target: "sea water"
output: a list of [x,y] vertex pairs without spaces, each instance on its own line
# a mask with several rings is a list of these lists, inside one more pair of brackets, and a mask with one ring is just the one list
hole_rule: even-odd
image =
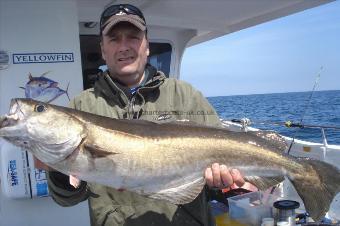
[[[244,95],[227,96],[209,97],[208,100],[214,107],[221,118],[229,120],[234,119],[249,118],[253,124],[251,126],[261,129],[274,130],[283,135],[308,141],[322,143],[322,134],[320,129],[304,128],[288,128],[283,125],[284,122],[289,121],[300,123],[301,119],[303,124],[326,126],[336,126],[340,128],[340,90],[333,91],[315,91],[310,99],[311,92],[300,92],[284,93],[266,94]],[[325,131],[328,143],[340,145],[340,130],[336,129],[326,129]],[[282,126],[273,125],[277,123]]]

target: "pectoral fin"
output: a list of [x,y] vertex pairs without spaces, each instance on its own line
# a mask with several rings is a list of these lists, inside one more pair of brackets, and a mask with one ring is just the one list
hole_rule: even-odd
[[111,152],[98,146],[94,144],[90,144],[86,143],[84,145],[84,149],[90,154],[92,158],[102,158],[116,154],[118,153],[112,152]]
[[176,187],[172,187],[167,189],[162,190],[156,193],[149,195],[150,198],[166,200],[174,204],[185,204],[193,201],[201,192],[205,184],[205,180],[201,177],[196,179],[185,184],[180,185]]

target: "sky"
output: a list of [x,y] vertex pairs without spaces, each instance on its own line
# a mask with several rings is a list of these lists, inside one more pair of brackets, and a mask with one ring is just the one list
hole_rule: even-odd
[[184,53],[181,68],[181,79],[189,82],[206,96],[226,96],[233,95],[311,91],[315,83],[317,75],[321,73],[316,90],[340,90],[340,0],[265,23],[220,37],[216,39],[187,48]]

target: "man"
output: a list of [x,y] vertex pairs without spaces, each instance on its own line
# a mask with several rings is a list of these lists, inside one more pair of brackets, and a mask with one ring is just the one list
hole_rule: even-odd
[[[203,96],[188,84],[174,79],[167,79],[164,74],[147,63],[147,58],[149,54],[149,45],[147,37],[147,30],[144,16],[139,9],[131,5],[111,5],[102,13],[100,24],[101,46],[102,56],[108,67],[107,71],[100,75],[93,88],[85,91],[72,100],[70,104],[72,108],[114,118],[141,119],[155,121],[162,123],[177,120],[189,120],[203,125],[220,126],[220,121],[214,110]],[[164,201],[150,199],[127,191],[122,191],[96,184],[75,181],[74,186],[69,184],[70,178],[58,172],[51,170],[49,174],[49,189],[54,200],[62,206],[74,205],[87,199],[89,203],[91,220],[91,225],[176,225],[180,226],[189,225],[212,225],[204,190],[192,203],[180,207]],[[236,184],[240,186],[245,183],[238,170],[229,170],[226,166],[215,163],[201,174],[205,176],[208,187],[222,188]],[[178,114],[178,112],[198,112],[196,111],[214,113],[197,115],[189,114]],[[147,112],[166,112],[175,114],[161,115],[147,114]],[[77,180],[71,176],[71,181]]]

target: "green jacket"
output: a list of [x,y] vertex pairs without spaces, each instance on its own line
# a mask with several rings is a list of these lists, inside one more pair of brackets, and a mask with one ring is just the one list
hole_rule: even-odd
[[[71,107],[80,110],[114,118],[143,119],[162,123],[176,120],[186,119],[203,125],[220,126],[220,121],[215,111],[201,93],[185,82],[173,79],[167,79],[162,72],[158,72],[152,66],[148,65],[145,71],[145,79],[144,83],[134,94],[127,88],[112,80],[106,72],[100,75],[93,88],[84,91],[70,102]],[[204,225],[212,225],[212,221],[204,190],[192,203],[180,207],[164,201],[150,199],[128,191],[119,191],[115,189],[97,184],[83,182],[79,188],[75,189],[68,184],[68,177],[58,172],[49,172],[49,191],[54,200],[62,206],[71,206],[88,199],[90,210],[91,225],[123,225],[127,226],[138,225],[184,226],[186,225],[199,226],[201,221]]]

